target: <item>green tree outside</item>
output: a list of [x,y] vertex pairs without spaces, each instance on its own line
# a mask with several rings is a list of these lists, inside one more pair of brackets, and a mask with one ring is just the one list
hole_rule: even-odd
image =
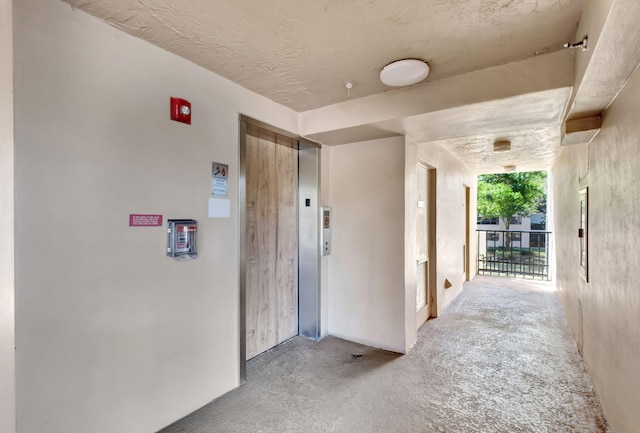
[[482,175],[478,177],[478,215],[485,218],[499,218],[503,220],[507,231],[509,230],[511,218],[515,216],[527,217],[536,212],[546,201],[546,188],[547,172],[541,171],[537,172],[524,172]]

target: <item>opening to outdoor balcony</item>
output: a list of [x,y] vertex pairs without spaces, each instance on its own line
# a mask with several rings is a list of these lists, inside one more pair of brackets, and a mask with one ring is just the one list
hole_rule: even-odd
[[477,239],[477,270],[480,275],[509,276],[547,280],[551,280],[551,257],[552,235],[547,226],[547,199],[548,191],[547,172],[540,171],[482,175],[478,177],[478,210],[476,235]]

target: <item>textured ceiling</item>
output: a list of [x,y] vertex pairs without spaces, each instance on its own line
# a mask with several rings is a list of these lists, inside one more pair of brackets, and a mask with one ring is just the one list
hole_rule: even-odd
[[575,95],[568,118],[582,118],[599,114],[605,109],[627,82],[640,61],[640,33],[637,29],[640,12],[640,2],[636,0],[617,0],[608,15],[598,39],[597,44],[592,44],[590,39],[590,49],[593,53]]
[[[571,93],[570,87],[551,90],[464,106],[442,111],[404,118],[399,121],[383,122],[377,125],[409,136],[419,143],[438,143],[447,148],[478,174],[502,172],[505,166],[515,165],[517,171],[551,170],[561,144],[561,124],[564,110]],[[506,140],[511,142],[511,150],[504,152],[493,152],[493,143],[498,140]]]
[[517,171],[534,171],[551,169],[555,161],[560,145],[560,127],[550,127],[511,132],[508,136],[511,143],[511,150],[506,152],[493,152],[493,143],[497,140],[504,140],[505,134],[488,134],[448,139],[437,142],[443,145],[463,160],[478,174],[502,172],[505,166],[514,165]]
[[182,0],[66,0],[71,5],[103,19],[114,26],[186,58],[243,86],[297,111],[303,111],[343,101],[347,98],[344,82],[357,81],[352,98],[379,93],[390,89],[379,82],[378,73],[384,65],[396,59],[417,57],[430,61],[431,73],[428,82],[557,50],[566,42],[574,38],[582,7],[582,0],[255,0],[216,1]]
[[[197,0],[66,0],[71,6],[101,18],[113,26],[174,53],[292,109],[307,117],[324,117],[322,110],[330,109],[345,116],[366,118],[371,108],[364,102],[372,95],[391,97],[396,105],[418,107],[422,95],[451,96],[453,101],[466,99],[459,95],[476,92],[474,87],[423,93],[430,85],[440,90],[448,80],[487,71],[490,75],[503,65],[556,57],[545,55],[561,49],[563,44],[590,34],[588,52],[575,51],[576,71],[573,95],[567,95],[570,84],[552,87],[550,92],[527,88],[526,72],[508,82],[522,86],[521,98],[501,95],[499,83],[488,81],[486,103],[465,105],[455,109],[409,110],[403,115],[342,126],[339,120],[311,133],[339,142],[351,142],[403,133],[420,143],[439,142],[478,172],[498,172],[505,165],[516,165],[519,170],[550,168],[559,147],[562,117],[577,118],[601,112],[617,94],[639,62],[637,22],[640,18],[640,3],[636,0],[419,0],[223,0],[212,2]],[[394,60],[413,57],[427,60],[432,68],[426,83],[397,91],[380,83],[378,75],[384,65]],[[496,138],[512,141],[512,152],[493,154],[491,144]],[[348,80],[357,82],[349,103],[344,85]],[[355,101],[363,102],[355,113],[348,107]]]
[[[461,137],[468,141],[468,137],[489,135],[496,138],[509,139],[518,134],[518,131],[527,131],[518,139],[538,140],[533,131],[540,130],[542,134],[541,141],[548,137],[548,128],[554,128],[559,131],[565,107],[571,92],[569,87],[520,95],[514,97],[488,101],[404,118],[390,121],[379,122],[375,124],[378,128],[410,136],[414,141],[421,143]],[[467,157],[461,157],[466,161]]]

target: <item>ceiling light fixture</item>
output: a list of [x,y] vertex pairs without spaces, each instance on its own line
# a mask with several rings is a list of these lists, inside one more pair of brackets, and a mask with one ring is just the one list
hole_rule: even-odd
[[385,66],[380,73],[380,79],[385,85],[396,87],[402,87],[416,84],[424,80],[429,75],[429,65],[425,61],[417,59],[404,59],[391,62]]
[[510,141],[506,140],[498,140],[494,142],[493,147],[493,151],[496,152],[503,152],[510,151],[511,147],[511,145]]

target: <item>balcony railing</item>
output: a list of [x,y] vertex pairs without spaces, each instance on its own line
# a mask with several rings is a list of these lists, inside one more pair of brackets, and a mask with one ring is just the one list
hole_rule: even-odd
[[549,245],[551,238],[551,232],[541,231],[515,231],[493,230],[477,230],[478,262],[478,274],[521,277],[525,278],[550,280],[549,263]]

